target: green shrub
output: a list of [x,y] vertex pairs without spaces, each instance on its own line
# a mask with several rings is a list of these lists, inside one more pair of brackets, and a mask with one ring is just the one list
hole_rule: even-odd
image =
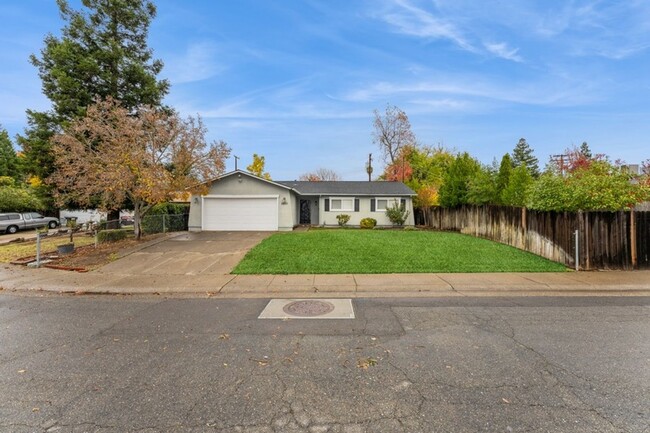
[[350,219],[350,215],[344,214],[340,214],[336,216],[339,226],[343,227],[344,226],[348,223]]
[[147,215],[163,215],[161,214],[170,215],[177,215],[182,214],[189,213],[189,204],[183,203],[162,203],[152,207],[147,213]]
[[133,234],[133,229],[116,229],[114,230],[105,230],[99,231],[97,235],[98,237],[98,243],[114,242],[125,239],[130,235]]
[[367,217],[369,218],[363,218],[360,222],[360,227],[363,229],[373,229],[376,225],[377,223],[376,219]]
[[[0,212],[23,212],[39,210],[44,210],[46,207],[42,199],[39,198],[34,188],[7,186],[0,186]],[[3,185],[9,182],[6,177],[2,177]]]
[[400,205],[399,203],[394,203],[392,206],[386,209],[386,214],[390,221],[395,225],[403,225],[407,218],[408,218],[409,212],[404,205]]
[[416,231],[417,229],[416,227],[410,226],[406,226],[402,229],[405,231]]

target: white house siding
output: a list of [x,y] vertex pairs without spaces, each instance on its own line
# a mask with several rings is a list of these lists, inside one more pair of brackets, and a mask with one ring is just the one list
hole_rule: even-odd
[[[233,173],[233,174],[217,180],[212,183],[207,196],[243,196],[247,197],[260,196],[267,196],[274,195],[278,197],[277,203],[278,209],[278,230],[283,231],[292,230],[296,223],[294,210],[297,205],[295,201],[294,193],[288,189],[244,173]],[[202,227],[202,201],[200,196],[193,196],[190,202],[190,206],[189,231],[200,231]]]
[[[328,226],[338,226],[338,221],[336,216],[340,214],[345,214],[350,215],[350,219],[347,225],[352,226],[359,226],[361,219],[368,217],[373,218],[377,221],[377,226],[387,227],[393,225],[386,215],[386,211],[371,211],[371,199],[382,198],[397,198],[406,200],[406,209],[410,212],[404,225],[409,226],[414,226],[413,204],[411,197],[389,197],[383,196],[375,197],[359,196],[354,198],[359,199],[359,212],[349,211],[325,211],[325,199],[330,199],[333,197],[321,197],[319,201],[319,220],[321,225]],[[337,198],[346,196],[333,196]]]

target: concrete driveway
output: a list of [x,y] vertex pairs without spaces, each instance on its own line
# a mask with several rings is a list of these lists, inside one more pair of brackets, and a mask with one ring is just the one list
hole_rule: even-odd
[[131,254],[101,268],[98,273],[125,274],[143,276],[147,275],[160,277],[167,275],[220,275],[229,274],[234,267],[250,249],[272,234],[272,232],[211,232],[191,233],[187,232],[171,238]]

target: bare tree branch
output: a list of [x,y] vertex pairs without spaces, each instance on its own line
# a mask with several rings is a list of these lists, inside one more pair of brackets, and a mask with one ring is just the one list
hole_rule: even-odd
[[313,172],[302,174],[299,178],[299,180],[304,181],[340,181],[341,177],[334,171],[329,169],[323,168],[319,168]]
[[374,120],[373,142],[378,145],[383,155],[385,163],[394,164],[398,154],[403,147],[408,146],[415,146],[416,140],[414,133],[412,132],[410,122],[405,112],[396,106],[387,105],[383,116],[376,110],[374,110],[375,119]]

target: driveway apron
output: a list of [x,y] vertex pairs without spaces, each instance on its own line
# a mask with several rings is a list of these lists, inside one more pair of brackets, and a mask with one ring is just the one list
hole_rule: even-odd
[[131,254],[101,268],[98,272],[105,273],[127,275],[153,275],[157,276],[174,275],[220,275],[229,274],[233,268],[244,256],[249,250],[271,234],[271,232],[202,232],[200,233],[184,233]]

